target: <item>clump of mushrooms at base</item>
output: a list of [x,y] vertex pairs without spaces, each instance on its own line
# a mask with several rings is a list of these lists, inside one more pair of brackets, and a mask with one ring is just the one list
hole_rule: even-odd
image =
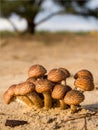
[[74,84],[75,87],[72,89],[67,83],[67,78],[69,78],[71,74],[70,73],[66,68],[55,68],[51,69],[47,74],[47,71],[44,66],[37,64],[31,66],[28,71],[28,78],[23,82],[18,84],[14,84],[9,87],[5,92],[3,96],[4,102],[7,104],[9,104],[14,101],[19,101],[19,102],[24,104],[28,107],[33,108],[35,105],[37,109],[38,108],[43,108],[50,109],[55,107],[59,107],[61,109],[65,109],[70,108],[71,113],[73,113],[77,112],[78,108],[80,105],[80,103],[84,101],[85,97],[84,92],[87,91],[92,91],[94,88],[94,80],[93,76],[91,72],[85,69],[79,71],[75,74],[73,78],[75,79]]

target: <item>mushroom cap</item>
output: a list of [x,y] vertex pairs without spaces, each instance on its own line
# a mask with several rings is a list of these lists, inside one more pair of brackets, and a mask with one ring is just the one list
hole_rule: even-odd
[[58,69],[54,68],[56,69],[52,69],[48,74],[48,80],[52,81],[53,82],[59,82],[65,79],[66,78],[65,74],[62,70]]
[[93,76],[91,72],[85,69],[83,69],[79,71],[74,75],[75,80],[76,79],[82,77],[87,77],[91,79],[92,80],[93,80]]
[[30,82],[34,84],[36,84],[37,79],[32,77],[28,77],[30,78],[27,78],[26,82]]
[[25,95],[29,93],[30,93],[35,90],[35,85],[33,83],[29,82],[25,82],[18,84],[15,88],[15,95]]
[[66,77],[66,78],[70,77],[70,73],[67,69],[63,68],[58,68],[61,70],[65,73]]
[[28,73],[29,77],[32,77],[37,78],[43,76],[47,71],[42,65],[36,64],[37,65],[32,65],[29,70]]
[[39,79],[38,81],[37,79],[35,90],[37,91],[35,92],[41,93],[49,91],[51,91],[53,87],[53,83],[50,81],[46,79]]
[[72,90],[68,92],[67,92],[64,98],[64,102],[69,105],[77,105],[81,103],[85,98],[84,96],[80,91],[76,90]]
[[15,89],[16,85],[14,84],[12,85],[11,85],[5,93],[4,92],[3,98],[6,104],[9,104],[12,100],[14,96]]
[[60,84],[58,84],[54,86],[52,93],[52,98],[57,99],[62,99],[64,97],[65,93],[69,91],[69,86],[65,86]]
[[91,79],[87,78],[82,78],[84,77],[76,79],[74,83],[75,87],[80,88],[85,91],[92,91],[94,88],[94,84]]

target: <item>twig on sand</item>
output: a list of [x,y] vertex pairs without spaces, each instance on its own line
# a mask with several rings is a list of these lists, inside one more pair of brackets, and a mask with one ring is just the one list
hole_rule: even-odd
[[85,130],[88,130],[87,125],[87,121],[85,116],[84,121],[85,119],[84,126]]
[[8,126],[13,127],[21,125],[28,124],[28,122],[23,120],[11,120],[7,119],[5,123],[5,126]]
[[88,130],[87,125],[87,117],[98,116],[97,112],[98,114],[98,111],[95,112],[91,113],[89,113],[81,114],[77,116],[73,117],[70,117],[65,120],[65,122],[67,122],[73,120],[80,119],[84,118],[84,124],[81,130],[84,130],[82,129],[87,130]]
[[84,127],[84,130],[88,130],[87,125],[87,121],[85,116],[84,120],[84,124],[81,130],[83,130]]
[[65,120],[65,122],[68,122],[69,121],[78,119],[85,118],[93,116],[98,116],[97,112],[93,112],[93,113],[80,114],[77,116],[75,114],[75,117],[70,117]]

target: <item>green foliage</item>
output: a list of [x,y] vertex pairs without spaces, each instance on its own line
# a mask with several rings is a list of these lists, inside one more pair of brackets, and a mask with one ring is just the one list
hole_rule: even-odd
[[2,16],[8,17],[13,13],[20,15],[22,17],[26,18],[27,19],[31,19],[32,18],[33,19],[40,10],[40,6],[35,3],[36,0],[1,0],[1,12]]
[[0,38],[3,37],[10,37],[11,36],[12,37],[17,35],[17,33],[9,31],[1,31],[0,34]]
[[88,16],[92,16],[98,18],[98,8],[92,9],[91,9],[86,6],[87,2],[88,4],[90,0],[53,0],[54,2],[55,3],[56,3],[63,8],[66,12],[67,13],[76,14],[77,15]]

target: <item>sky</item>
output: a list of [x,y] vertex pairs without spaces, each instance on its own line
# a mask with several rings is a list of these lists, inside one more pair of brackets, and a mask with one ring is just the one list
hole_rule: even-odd
[[[54,32],[55,31],[83,31],[98,30],[98,21],[97,21],[92,17],[90,17],[86,19],[81,16],[77,16],[71,15],[65,14],[67,15],[58,15],[43,23],[36,27],[36,30],[40,31],[41,30],[50,31]],[[53,12],[55,12],[61,9],[55,5],[54,6],[51,0],[46,0],[44,4],[42,5],[42,8],[46,9],[45,10],[45,12],[41,13],[36,17],[35,22],[37,22],[49,14]],[[17,29],[21,31],[26,29],[27,27],[27,23],[25,19],[21,19],[19,16],[13,15],[12,16],[10,19],[17,28]],[[1,19],[0,17],[0,31],[4,30],[8,30],[13,31],[13,27],[12,26],[6,19]],[[95,8],[97,6],[98,8],[98,0],[91,0],[87,6],[89,6],[91,8]],[[52,7],[54,8],[51,8]]]

